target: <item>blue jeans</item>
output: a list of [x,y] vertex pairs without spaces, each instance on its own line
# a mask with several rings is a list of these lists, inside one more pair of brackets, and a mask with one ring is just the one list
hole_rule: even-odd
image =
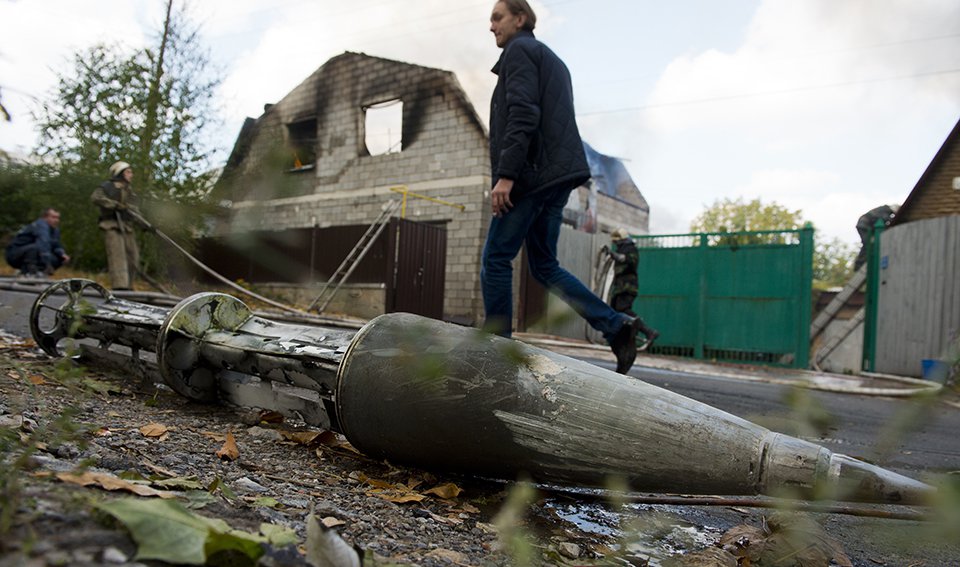
[[60,267],[63,263],[62,258],[48,251],[42,250],[40,243],[35,242],[30,244],[22,246],[9,246],[5,252],[5,259],[8,265],[14,268],[19,269],[23,272],[34,272],[41,271],[51,268],[55,269]]
[[512,324],[512,261],[526,242],[530,272],[536,280],[568,304],[609,342],[631,317],[615,311],[572,275],[560,266],[557,257],[557,246],[562,220],[562,212],[572,190],[561,188],[526,196],[516,202],[514,207],[504,215],[492,219],[482,256],[481,281],[487,329],[502,336],[510,337]]

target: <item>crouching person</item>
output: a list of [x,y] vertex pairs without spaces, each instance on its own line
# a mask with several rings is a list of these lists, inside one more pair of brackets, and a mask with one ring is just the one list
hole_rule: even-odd
[[5,249],[5,260],[12,267],[18,269],[21,275],[25,277],[45,277],[53,274],[55,270],[71,260],[60,242],[60,212],[52,208],[47,208],[37,220],[21,228]]

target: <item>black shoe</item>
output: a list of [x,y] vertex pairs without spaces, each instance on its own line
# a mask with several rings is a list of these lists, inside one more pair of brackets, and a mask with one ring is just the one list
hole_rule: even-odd
[[651,347],[656,339],[661,335],[657,330],[652,329],[644,333],[646,337],[645,341],[638,349],[639,353],[645,351]]
[[611,348],[617,359],[617,365],[616,372],[623,374],[627,374],[636,359],[637,353],[636,338],[640,322],[639,318],[631,318],[628,322],[623,325],[620,330],[613,338],[610,342]]

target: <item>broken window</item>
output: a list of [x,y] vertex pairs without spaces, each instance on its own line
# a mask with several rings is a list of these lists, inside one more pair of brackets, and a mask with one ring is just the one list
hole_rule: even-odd
[[290,158],[288,164],[292,170],[313,169],[317,156],[317,122],[315,117],[294,122],[287,125],[288,135],[288,147],[290,151]]
[[402,148],[402,129],[403,101],[398,99],[388,101],[364,107],[364,141],[368,155],[378,155],[401,152]]

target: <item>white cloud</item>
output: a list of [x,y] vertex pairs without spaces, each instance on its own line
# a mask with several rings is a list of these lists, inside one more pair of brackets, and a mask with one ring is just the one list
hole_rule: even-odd
[[[902,202],[944,138],[928,135],[932,124],[941,124],[934,131],[949,132],[960,108],[960,73],[937,73],[960,68],[959,2],[896,0],[879,3],[867,0],[789,2],[762,0],[739,47],[725,51],[709,49],[676,57],[666,68],[644,103],[649,138],[642,188],[654,204],[660,191],[687,201],[686,218],[696,216],[695,201],[705,205],[724,197],[760,198],[802,211],[826,236],[855,241],[854,223],[860,214],[880,204]],[[927,133],[920,148],[921,131]]]

